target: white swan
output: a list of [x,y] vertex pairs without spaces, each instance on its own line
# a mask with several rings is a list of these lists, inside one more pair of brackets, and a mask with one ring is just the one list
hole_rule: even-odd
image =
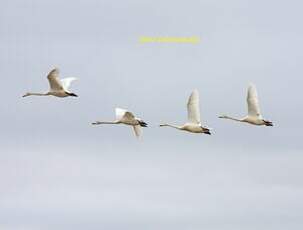
[[50,95],[58,97],[65,97],[70,96],[77,97],[77,95],[73,93],[68,90],[72,82],[76,80],[76,78],[71,78],[59,79],[59,69],[55,68],[49,73],[47,77],[50,85],[50,89],[49,92],[43,93],[27,93],[22,97],[33,96],[50,96]]
[[196,133],[202,133],[211,135],[210,130],[210,129],[201,125],[200,115],[199,102],[199,94],[197,90],[194,90],[191,94],[188,100],[187,106],[188,116],[188,122],[181,126],[172,125],[168,124],[160,124],[160,128],[166,126],[189,132]]
[[116,120],[112,122],[107,122],[97,121],[91,124],[94,124],[92,125],[109,124],[123,124],[132,126],[136,136],[139,137],[141,134],[141,127],[147,127],[147,123],[146,123],[141,119],[137,117],[134,116],[133,113],[130,112],[124,109],[118,108],[115,109],[116,116]]
[[236,121],[250,123],[248,124],[258,125],[273,126],[273,123],[270,121],[264,120],[262,117],[258,100],[258,97],[256,87],[252,84],[250,84],[248,88],[247,97],[248,115],[241,119],[239,119],[231,117],[224,115],[218,117],[221,118],[228,119]]

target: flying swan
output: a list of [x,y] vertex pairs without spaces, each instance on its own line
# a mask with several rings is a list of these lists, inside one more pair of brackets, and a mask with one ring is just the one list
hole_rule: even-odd
[[202,133],[206,134],[211,135],[210,130],[210,129],[201,125],[200,115],[199,102],[199,94],[198,90],[194,90],[191,94],[188,100],[187,106],[188,118],[188,122],[181,126],[172,125],[168,124],[160,124],[160,127],[166,127],[164,126],[170,127],[181,130],[186,131],[193,133]]
[[49,92],[43,93],[27,93],[22,97],[33,96],[50,96],[50,95],[58,97],[66,97],[70,96],[77,97],[77,95],[73,93],[68,90],[72,82],[76,80],[76,78],[65,78],[60,80],[59,77],[59,69],[55,68],[49,73],[47,77],[49,82],[50,88]]
[[252,84],[250,84],[248,88],[247,97],[248,115],[243,118],[239,119],[231,117],[224,115],[218,117],[221,118],[228,119],[240,122],[245,122],[253,125],[257,125],[261,126],[262,125],[269,126],[273,126],[273,123],[264,119],[263,118],[261,114],[256,87]]
[[97,121],[93,123],[92,124],[92,125],[111,124],[123,124],[127,125],[132,126],[136,137],[140,137],[141,133],[141,127],[147,127],[147,123],[146,123],[141,119],[137,117],[134,116],[134,114],[124,109],[118,108],[115,109],[116,116],[116,120],[112,122],[107,122]]

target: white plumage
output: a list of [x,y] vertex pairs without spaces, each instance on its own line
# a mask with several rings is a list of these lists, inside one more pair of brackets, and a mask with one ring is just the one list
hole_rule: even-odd
[[167,124],[160,124],[160,127],[166,127],[164,126],[175,128],[181,130],[190,132],[195,133],[203,133],[211,135],[210,130],[210,129],[206,127],[201,125],[200,111],[199,98],[199,94],[198,90],[194,90],[189,97],[187,105],[188,121],[188,122],[183,125],[179,126]]
[[68,91],[70,87],[72,82],[77,80],[77,79],[73,77],[71,77],[67,78],[61,79],[61,82],[62,86],[65,91]]
[[248,114],[249,116],[253,116],[257,117],[261,119],[261,113],[258,98],[256,87],[252,84],[250,85],[249,86],[247,92],[247,98]]
[[188,100],[187,106],[188,118],[188,122],[196,124],[201,124],[200,112],[199,103],[199,94],[198,90],[194,90],[191,94]]
[[121,120],[127,111],[127,110],[119,108],[116,108],[115,110],[116,116],[116,120]]
[[77,95],[69,91],[69,88],[72,82],[76,80],[76,78],[71,78],[59,79],[59,71],[57,68],[50,71],[50,72],[47,77],[47,78],[49,82],[50,88],[49,92],[45,93],[27,93],[22,97],[33,96],[50,96],[50,95],[58,97],[63,97],[72,96],[77,97]]
[[147,127],[147,123],[146,123],[141,119],[134,116],[133,113],[130,112],[125,109],[117,108],[115,110],[116,116],[116,120],[111,122],[103,121],[97,121],[91,124],[94,124],[92,125],[109,124],[123,124],[128,125],[133,127],[134,132],[137,137],[140,137],[141,133],[141,127]]
[[142,130],[140,125],[137,125],[133,126],[133,129],[136,136],[138,138],[141,136]]
[[248,115],[243,118],[239,119],[224,115],[218,117],[221,118],[228,119],[236,121],[250,123],[248,124],[258,125],[273,126],[273,123],[270,121],[264,120],[262,117],[259,103],[258,96],[256,88],[254,84],[250,84],[247,90],[247,101]]

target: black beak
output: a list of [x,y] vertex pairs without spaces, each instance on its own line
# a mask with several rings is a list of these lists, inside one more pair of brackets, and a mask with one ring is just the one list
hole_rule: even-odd
[[203,132],[206,134],[211,135],[210,131],[205,131],[207,132]]

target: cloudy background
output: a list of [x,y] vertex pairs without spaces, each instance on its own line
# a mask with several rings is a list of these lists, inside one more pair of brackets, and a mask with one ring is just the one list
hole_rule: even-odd
[[[238,0],[222,1],[205,0],[201,1],[78,0],[72,1],[47,0],[43,1],[0,0],[0,73],[2,85],[0,93],[1,100],[0,159],[0,228],[4,230],[128,229],[225,230],[298,230],[303,228],[303,148],[301,119],[303,115],[301,86],[302,82],[303,38],[301,1],[242,1]],[[186,119],[186,100],[193,88],[200,90],[202,120],[213,129],[213,136],[191,134],[158,127],[159,122],[183,123]],[[274,121],[275,127],[255,127],[216,118],[219,114],[226,113],[240,117],[246,113],[246,88],[251,81],[257,85],[264,118]],[[21,97],[26,91],[41,92],[48,90],[46,75],[54,67],[59,67],[63,76],[79,78],[71,87],[79,98]],[[97,119],[114,120],[114,107],[129,109],[149,123],[150,127],[144,130],[143,140],[137,141],[129,127],[119,126],[92,127],[89,123]],[[139,36],[200,36],[200,44],[138,44]]]

